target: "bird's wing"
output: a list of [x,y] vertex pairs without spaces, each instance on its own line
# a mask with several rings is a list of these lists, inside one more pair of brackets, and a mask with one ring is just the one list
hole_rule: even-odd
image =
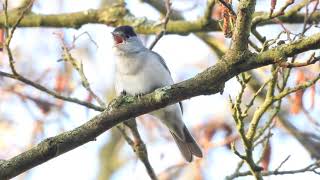
[[[157,53],[153,51],[151,51],[154,55],[158,57],[159,61],[163,67],[167,70],[171,77],[171,73],[167,65],[166,64],[164,59]],[[179,104],[182,114],[183,112],[183,107],[182,102],[179,102]],[[161,87],[156,87],[159,88]]]
[[183,115],[183,106],[182,102],[179,102],[179,105],[182,113]]
[[157,56],[162,66],[163,64],[164,67],[169,73],[171,76],[171,73],[163,58],[157,53],[153,51],[151,51],[153,54]]

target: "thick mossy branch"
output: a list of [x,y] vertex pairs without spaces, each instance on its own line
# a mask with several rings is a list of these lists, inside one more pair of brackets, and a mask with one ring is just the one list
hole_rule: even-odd
[[247,50],[248,43],[248,39],[250,34],[250,29],[254,11],[255,11],[255,7],[256,1],[254,0],[241,0],[238,6],[237,15],[234,31],[232,37],[233,40],[232,45],[232,49],[236,50],[241,51]]
[[[292,56],[308,48],[313,49],[318,48],[320,41],[320,32],[311,37],[303,39],[298,42],[294,42],[290,45],[283,45],[278,48],[269,50],[259,55],[249,53],[245,54],[239,54],[231,52],[215,65],[209,68],[195,77],[177,84],[161,88],[140,98],[130,97],[118,98],[118,102],[109,109],[96,116],[86,123],[74,129],[43,141],[33,148],[6,161],[1,161],[0,168],[0,179],[8,179],[64,153],[95,139],[99,135],[120,123],[130,118],[135,117],[178,102],[196,96],[214,94],[221,91],[221,87],[226,81],[242,72],[277,62],[277,57],[272,55],[279,54],[281,50],[287,56]],[[295,49],[294,51],[289,49]]]
[[[47,15],[43,14],[29,13],[24,16],[23,20],[19,23],[19,27],[48,27],[79,28],[86,24],[103,24],[111,26],[130,25],[136,28],[136,31],[141,34],[155,34],[161,30],[162,26],[158,22],[149,20],[145,18],[137,18],[130,13],[123,5],[115,5],[115,6],[98,9],[91,9],[83,11],[71,13],[51,14]],[[193,32],[214,30],[218,30],[220,29],[217,21],[213,20],[206,21],[202,18],[197,19],[199,20],[191,21],[178,20],[176,21],[170,21],[167,25],[167,33],[174,33],[183,34]],[[19,16],[19,11],[9,11],[8,26],[13,26]],[[5,23],[5,18],[4,13],[0,13],[0,27],[4,27]]]
[[[52,14],[38,14],[31,12],[24,16],[23,20],[19,23],[18,27],[38,27],[77,28],[87,24],[104,24],[110,26],[130,25],[135,27],[137,32],[141,34],[155,34],[161,31],[162,26],[157,22],[148,20],[145,18],[138,18],[134,16],[128,11],[124,5],[119,4],[114,6],[97,9],[90,9],[83,11],[70,13]],[[205,20],[202,16],[198,19],[193,21],[181,20],[173,20],[168,23],[166,33],[185,34],[193,32],[198,32],[221,31],[218,21],[214,20]],[[278,18],[284,23],[304,23],[304,14],[288,14]],[[8,25],[12,27],[19,17],[19,11],[8,11]],[[308,23],[320,20],[320,12],[315,12],[310,18]],[[5,18],[4,13],[0,13],[0,27],[5,27]],[[267,16],[269,13],[259,12],[253,14],[253,18]],[[257,25],[274,24],[276,23],[270,20]]]

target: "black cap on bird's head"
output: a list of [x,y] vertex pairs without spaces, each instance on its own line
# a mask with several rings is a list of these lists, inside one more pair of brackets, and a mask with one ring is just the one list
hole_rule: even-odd
[[116,44],[119,44],[125,41],[131,37],[135,37],[137,36],[134,31],[132,27],[130,26],[120,26],[116,28],[115,28],[113,32],[112,33],[114,40]]

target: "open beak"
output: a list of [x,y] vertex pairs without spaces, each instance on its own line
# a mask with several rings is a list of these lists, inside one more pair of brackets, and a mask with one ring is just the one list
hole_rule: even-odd
[[116,45],[124,42],[124,40],[122,36],[116,33],[112,32],[111,33],[113,36],[114,41]]

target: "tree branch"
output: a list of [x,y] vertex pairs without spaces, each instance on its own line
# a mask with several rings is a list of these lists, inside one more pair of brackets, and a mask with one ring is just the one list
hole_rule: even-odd
[[[141,34],[156,34],[162,30],[162,26],[157,22],[148,20],[145,18],[136,18],[125,8],[123,4],[118,4],[113,6],[99,9],[91,9],[72,13],[50,14],[38,14],[31,12],[24,16],[23,20],[19,23],[19,27],[38,27],[75,28],[77,29],[86,24],[103,24],[111,26],[130,25],[135,27],[137,32]],[[169,21],[167,25],[166,33],[185,34],[192,32],[197,32],[220,31],[220,27],[217,20],[211,20],[204,22],[201,17],[197,20],[192,21],[180,20]],[[304,14],[293,13],[278,17],[284,23],[304,23]],[[12,27],[19,17],[18,11],[8,11],[8,25]],[[315,21],[319,21],[320,17],[320,12],[315,12],[310,18],[307,24]],[[4,13],[0,13],[0,27],[5,27],[5,18]],[[269,13],[265,12],[254,13],[253,17],[260,16],[268,16]],[[257,25],[275,24],[276,23],[270,20]],[[177,11],[172,11],[173,19],[177,19]]]
[[241,51],[247,50],[248,44],[248,40],[250,33],[251,22],[253,18],[253,14],[255,10],[255,6],[256,2],[255,0],[241,0],[238,6],[237,15],[237,19],[236,19],[234,31],[232,37],[233,41],[232,45],[232,49],[236,50]]
[[[24,16],[24,19],[19,23],[19,27],[54,27],[75,28],[77,29],[86,24],[92,23],[97,24],[103,24],[111,26],[130,25],[135,27],[137,32],[141,34],[155,34],[161,31],[164,28],[158,22],[149,20],[145,18],[138,18],[134,16],[125,8],[123,4],[118,4],[113,6],[99,9],[91,9],[72,13],[50,14],[51,15],[39,14],[33,13],[31,12]],[[168,22],[166,32],[169,33],[174,33],[183,34],[193,32],[215,30],[219,30],[220,29],[217,21],[213,20],[208,21],[204,21],[202,17],[198,19],[193,21],[185,21],[181,20],[173,21]],[[19,15],[16,11],[10,11],[8,19],[8,25],[11,26],[15,23]],[[0,13],[0,27],[4,27],[5,23],[4,13]]]
[[167,25],[169,21],[171,12],[171,4],[172,4],[170,0],[166,0],[165,2],[166,8],[166,14],[164,18],[164,21],[162,22],[163,26],[163,29],[158,34],[155,39],[150,46],[149,48],[151,51],[156,44],[162,37],[163,36],[166,34]]

